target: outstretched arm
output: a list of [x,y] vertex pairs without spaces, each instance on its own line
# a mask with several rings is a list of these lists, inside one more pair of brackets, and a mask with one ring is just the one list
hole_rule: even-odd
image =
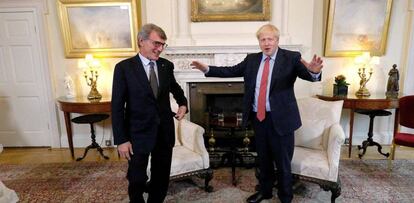
[[201,62],[197,61],[193,61],[190,65],[194,67],[191,68],[196,69],[197,69],[203,72],[204,73],[206,73],[208,70],[208,65],[205,64]]

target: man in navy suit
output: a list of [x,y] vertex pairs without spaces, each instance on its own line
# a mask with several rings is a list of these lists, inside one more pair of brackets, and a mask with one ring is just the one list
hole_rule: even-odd
[[281,202],[291,202],[293,197],[292,184],[291,164],[294,148],[294,131],[302,125],[294,92],[294,83],[297,77],[310,81],[319,81],[321,78],[322,60],[318,57],[314,56],[311,62],[309,63],[301,59],[300,53],[278,48],[280,31],[270,23],[261,27],[256,34],[262,52],[254,54],[250,54],[240,63],[231,67],[224,67],[208,66],[197,61],[192,62],[193,67],[200,70],[208,77],[244,77],[244,84],[245,88],[243,104],[244,105],[243,118],[243,126],[246,126],[248,120],[251,120],[255,131],[256,147],[260,172],[259,181],[260,187],[259,191],[248,198],[246,202],[261,202],[262,200],[272,198],[272,191],[274,179],[274,163],[278,173],[276,177],[278,181],[278,196]]
[[[175,140],[175,134],[173,117],[181,120],[187,111],[187,100],[182,89],[176,81],[173,73],[174,65],[169,61],[159,56],[167,45],[165,42],[167,38],[165,32],[159,27],[153,24],[145,24],[138,34],[138,45],[140,49],[139,53],[135,56],[122,61],[117,64],[114,71],[112,95],[112,121],[114,142],[118,147],[119,156],[128,160],[128,167],[127,178],[129,182],[128,191],[130,202],[144,202],[143,193],[146,189],[149,193],[147,202],[162,203],[165,197],[168,188],[172,154],[172,150]],[[170,93],[172,93],[179,106],[177,113],[172,113],[170,105]],[[151,177],[148,185],[147,169],[150,153],[151,155]]]

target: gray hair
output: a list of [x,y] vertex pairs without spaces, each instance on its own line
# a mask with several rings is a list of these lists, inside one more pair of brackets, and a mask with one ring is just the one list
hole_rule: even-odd
[[150,23],[142,26],[141,30],[138,32],[137,36],[138,42],[140,39],[144,40],[149,39],[149,36],[152,31],[156,32],[162,40],[167,40],[167,37],[163,29],[156,25],[151,23]]

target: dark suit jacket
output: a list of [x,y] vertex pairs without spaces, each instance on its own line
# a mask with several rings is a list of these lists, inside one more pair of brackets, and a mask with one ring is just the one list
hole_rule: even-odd
[[[297,77],[310,81],[315,81],[304,65],[300,61],[301,57],[300,53],[279,48],[277,54],[271,78],[269,97],[273,126],[278,133],[282,135],[287,133],[292,132],[301,126],[301,122],[298,108],[294,92],[294,83]],[[206,76],[219,77],[244,77],[245,90],[243,103],[244,107],[243,118],[243,126],[246,126],[247,122],[251,117],[252,107],[254,100],[254,95],[256,82],[258,71],[262,57],[262,52],[254,54],[250,54],[240,63],[231,67],[220,67],[210,66],[210,69]]]
[[114,144],[118,145],[128,141],[132,143],[134,152],[149,153],[154,147],[157,135],[162,136],[164,140],[169,146],[174,147],[175,135],[173,117],[175,114],[171,111],[169,94],[172,93],[175,99],[179,105],[187,105],[187,100],[182,89],[176,81],[173,74],[174,64],[163,58],[157,60],[159,87],[157,100],[154,96],[150,86],[148,78],[138,55],[122,61],[117,64],[114,71],[112,95],[112,124],[113,128]]

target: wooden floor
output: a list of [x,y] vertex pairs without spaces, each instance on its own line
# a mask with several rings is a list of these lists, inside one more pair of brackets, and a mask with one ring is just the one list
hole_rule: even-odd
[[[47,163],[51,163],[74,162],[70,155],[70,152],[68,148],[50,149],[52,148],[5,148],[3,152],[0,155],[0,164],[8,163],[13,164]],[[118,158],[118,156],[115,148],[105,148],[103,153],[111,158],[108,160],[103,159],[95,149],[89,151],[86,157],[83,161],[125,161]],[[414,159],[414,149],[410,148],[400,147],[396,151],[395,159]],[[367,152],[362,159],[385,159],[385,157],[378,153],[375,147],[368,147]],[[348,146],[343,144],[341,155],[341,159],[359,159],[357,155],[358,153],[356,146],[353,149],[351,158],[347,158],[348,150]],[[75,151],[75,158],[79,157],[83,155],[84,149],[82,148],[76,148]],[[389,152],[389,146],[383,146],[383,152]]]

